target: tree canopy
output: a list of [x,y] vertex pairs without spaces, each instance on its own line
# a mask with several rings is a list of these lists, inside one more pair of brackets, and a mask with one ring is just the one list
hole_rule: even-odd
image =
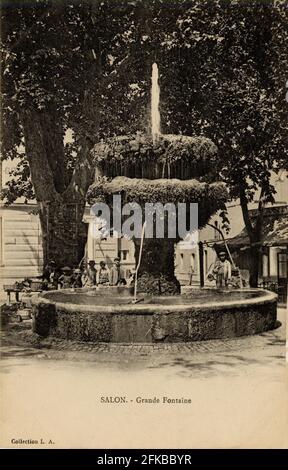
[[[2,36],[1,43],[3,62],[1,73],[2,99],[2,154],[4,158],[16,158],[20,145],[24,145],[25,151],[6,194],[10,202],[21,194],[31,196],[30,175],[37,200],[55,199],[56,194],[75,200],[84,198],[93,178],[93,162],[91,150],[99,140],[123,134],[149,131],[150,79],[152,62],[157,62],[160,70],[161,106],[161,129],[164,134],[196,135],[209,138],[218,146],[217,174],[228,185],[231,199],[240,197],[245,222],[251,241],[259,240],[261,229],[261,216],[264,203],[273,200],[274,190],[270,180],[271,171],[287,166],[287,68],[288,12],[286,0],[181,0],[169,3],[164,0],[120,0],[114,3],[109,0],[80,0],[76,1],[37,0],[19,3],[2,2],[1,11]],[[254,224],[249,217],[248,205],[260,190],[259,218]],[[64,145],[63,138],[69,128],[74,138],[73,143]]]
[[[223,179],[229,184],[232,196],[239,197],[239,184],[245,188],[248,201],[252,198],[257,187],[263,187],[268,200],[273,196],[273,189],[269,185],[269,174],[272,169],[284,165],[287,160],[286,139],[286,122],[287,104],[285,100],[287,59],[285,48],[288,33],[287,10],[284,0],[248,1],[198,0],[167,3],[163,0],[143,1],[92,1],[62,2],[43,0],[11,7],[10,2],[2,4],[2,50],[3,56],[2,79],[3,106],[2,123],[2,152],[4,157],[15,157],[23,140],[23,127],[19,115],[22,109],[33,106],[40,111],[48,111],[57,126],[53,140],[62,143],[65,130],[72,129],[75,142],[60,152],[61,156],[49,166],[55,167],[59,187],[69,185],[71,169],[77,162],[77,152],[83,144],[83,140],[97,142],[99,138],[122,134],[131,131],[147,131],[149,126],[150,77],[152,61],[158,61],[160,73],[162,132],[171,134],[204,135],[211,138],[219,148],[219,170]],[[24,170],[23,175],[25,192],[28,174]]]

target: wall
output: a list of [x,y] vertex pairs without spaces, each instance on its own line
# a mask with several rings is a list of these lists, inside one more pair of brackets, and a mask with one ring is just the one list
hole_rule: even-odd
[[2,206],[0,210],[0,215],[1,227],[0,225],[1,251],[0,284],[0,289],[5,284],[12,284],[18,280],[23,280],[24,277],[33,277],[41,274],[43,259],[42,249],[41,230],[38,216],[30,213],[35,209],[35,205],[15,204],[8,207]]

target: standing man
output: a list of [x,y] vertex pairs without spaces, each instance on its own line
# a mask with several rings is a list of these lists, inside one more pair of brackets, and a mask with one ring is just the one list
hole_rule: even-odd
[[191,264],[188,271],[189,279],[189,285],[192,286],[192,282],[193,276],[195,272],[193,267]]
[[94,260],[90,260],[84,272],[82,277],[82,281],[83,287],[92,287],[96,285],[96,276],[97,272],[95,266],[95,262]]
[[216,288],[223,288],[228,286],[229,282],[231,279],[231,264],[229,260],[227,259],[227,255],[225,251],[221,251],[218,256],[218,260],[216,261],[214,266],[213,271],[212,271],[216,278]]
[[100,261],[100,265],[99,270],[98,270],[96,279],[97,281],[97,285],[108,285],[109,283],[109,278],[110,272],[106,265],[105,261]]
[[126,284],[126,282],[125,278],[123,274],[123,270],[121,268],[120,262],[120,258],[118,257],[114,259],[114,263],[111,269],[110,270],[109,282],[111,286],[114,286]]

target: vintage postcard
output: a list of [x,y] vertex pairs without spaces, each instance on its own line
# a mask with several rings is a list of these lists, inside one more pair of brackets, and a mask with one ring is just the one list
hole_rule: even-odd
[[288,444],[288,402],[286,348],[288,253],[287,117],[288,105],[288,0],[1,0],[1,133],[0,286],[1,305],[0,448],[65,449],[205,449],[286,448]]

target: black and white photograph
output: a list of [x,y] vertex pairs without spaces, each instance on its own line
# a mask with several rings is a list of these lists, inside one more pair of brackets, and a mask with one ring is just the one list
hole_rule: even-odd
[[[0,370],[0,447],[6,449],[288,449],[287,329],[288,227],[288,0],[0,0],[1,51],[0,270],[1,325]],[[107,453],[99,464],[116,464]],[[191,464],[189,454],[182,455],[180,464]],[[127,468],[130,462],[117,462]]]

